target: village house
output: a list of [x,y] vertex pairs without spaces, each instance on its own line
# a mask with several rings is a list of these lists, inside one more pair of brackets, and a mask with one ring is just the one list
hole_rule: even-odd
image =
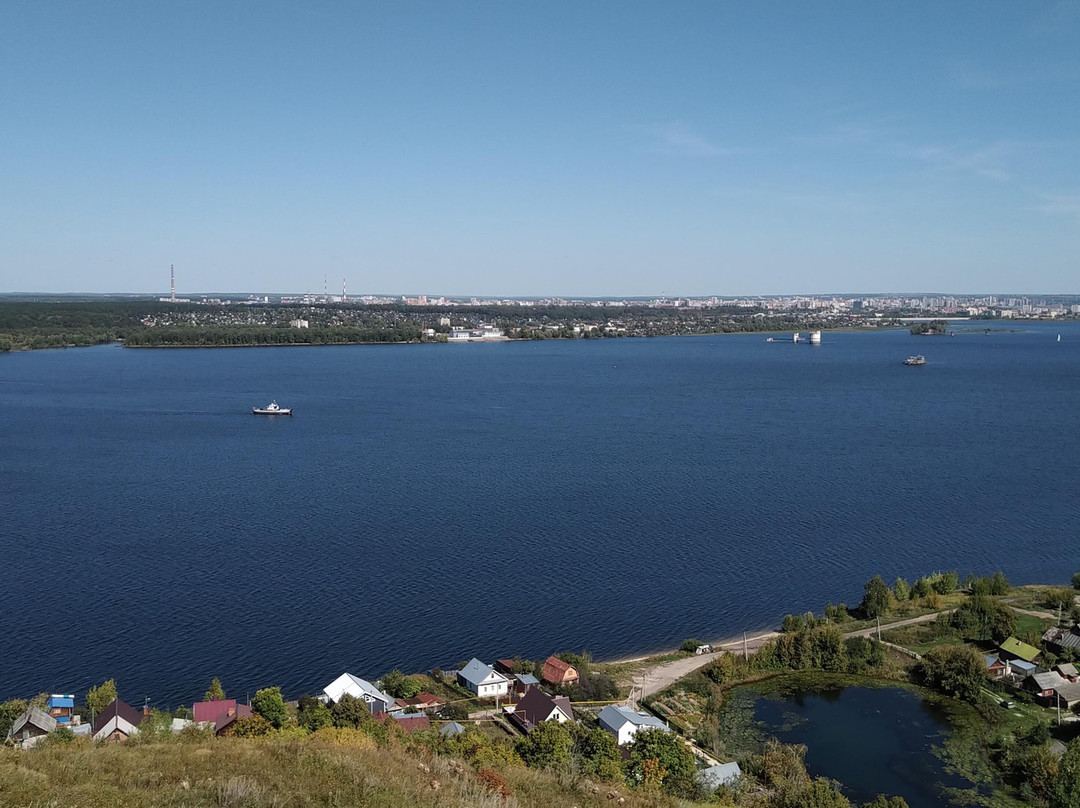
[[1056,665],[1053,670],[1060,674],[1063,677],[1074,683],[1078,682],[1078,673],[1076,665],[1072,663],[1061,663]]
[[510,681],[506,676],[494,670],[493,666],[484,664],[478,658],[472,658],[457,674],[458,682],[477,696],[481,698],[499,698],[504,697],[508,694]]
[[446,702],[445,700],[432,694],[422,691],[414,697],[406,699],[395,698],[395,706],[403,711],[411,709],[419,712],[426,713],[430,711],[436,711],[445,706]]
[[368,681],[355,676],[349,673],[344,673],[324,688],[325,699],[331,703],[336,703],[345,695],[350,695],[364,701],[373,715],[379,712],[392,712],[397,709],[394,698],[381,691]]
[[1035,673],[1025,679],[1023,683],[1024,689],[1032,693],[1046,706],[1058,706],[1070,708],[1080,703],[1080,684],[1073,683],[1056,672],[1051,671],[1044,673]]
[[74,695],[52,694],[47,702],[47,708],[48,714],[56,720],[57,724],[64,725],[74,722],[78,724],[78,717],[74,715]]
[[242,704],[238,704],[235,710],[228,714],[224,714],[220,716],[213,723],[216,736],[224,736],[237,720],[244,718],[249,718],[254,716],[254,712],[252,708],[247,705]]
[[431,726],[429,716],[423,713],[409,714],[396,713],[391,715],[385,712],[382,712],[375,715],[375,720],[381,723],[388,721],[395,721],[400,728],[407,734],[411,734],[417,730],[426,729]]
[[619,746],[629,743],[637,732],[642,729],[658,729],[666,732],[670,731],[666,724],[658,718],[647,713],[637,711],[627,706],[608,705],[602,709],[598,715],[600,727],[614,735]]
[[1045,632],[1042,638],[1044,643],[1058,654],[1067,649],[1076,649],[1080,650],[1080,624],[1075,624],[1071,628],[1053,627]]
[[93,722],[92,738],[96,741],[124,741],[138,732],[138,728],[144,718],[144,714],[117,698],[112,701]]
[[57,720],[42,710],[36,707],[31,707],[14,720],[5,740],[22,748],[29,748],[33,746],[43,737],[57,728]]
[[530,687],[520,701],[514,706],[509,714],[509,719],[523,731],[527,733],[536,725],[544,721],[552,720],[562,723],[574,720],[574,714],[569,700],[566,696],[558,697],[550,697],[537,687]]
[[514,674],[512,678],[512,689],[515,696],[519,698],[525,695],[525,694],[530,687],[540,687],[540,682],[533,674]]
[[461,724],[455,721],[451,721],[438,730],[439,735],[444,738],[447,738],[455,736],[465,732],[465,727]]
[[985,655],[984,659],[986,666],[987,673],[994,678],[1001,678],[1005,676],[1008,670],[1008,666],[995,655]]
[[1040,649],[1025,643],[1010,635],[999,647],[999,657],[1007,663],[1013,660],[1018,660],[1030,663],[1036,663],[1041,654]]
[[553,685],[568,685],[577,682],[579,678],[578,671],[568,663],[555,656],[549,656],[543,666],[541,677],[543,681]]
[[197,724],[212,725],[217,735],[222,735],[237,719],[254,716],[253,710],[247,705],[237,703],[236,698],[199,702],[192,705],[193,719]]

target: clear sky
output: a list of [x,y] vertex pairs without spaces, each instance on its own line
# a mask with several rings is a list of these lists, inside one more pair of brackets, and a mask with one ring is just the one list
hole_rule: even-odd
[[6,0],[0,4],[0,291],[167,292],[169,264],[177,267],[178,293],[215,290],[322,291],[325,274],[333,291],[347,276],[350,294],[617,295],[735,294],[895,290],[1080,292],[1080,2],[636,2],[632,0],[513,2],[317,2],[313,0],[219,0],[200,2]]

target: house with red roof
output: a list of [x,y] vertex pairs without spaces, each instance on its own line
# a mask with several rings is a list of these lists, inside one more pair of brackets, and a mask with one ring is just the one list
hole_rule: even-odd
[[579,675],[576,669],[568,663],[560,659],[553,655],[548,657],[543,666],[541,677],[542,680],[553,685],[567,685],[578,681]]
[[221,735],[239,718],[250,717],[255,714],[249,706],[237,703],[237,699],[224,699],[194,703],[192,708],[194,721],[198,723],[209,723],[214,725],[215,733]]

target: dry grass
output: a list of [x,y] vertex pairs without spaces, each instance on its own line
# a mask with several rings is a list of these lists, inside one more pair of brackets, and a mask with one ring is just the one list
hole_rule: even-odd
[[452,758],[424,757],[400,747],[372,747],[369,743],[351,744],[352,738],[316,736],[306,739],[271,742],[234,739],[213,739],[192,743],[90,745],[74,743],[30,750],[0,749],[0,805],[33,808],[287,808],[375,806],[390,808],[591,808],[621,804],[607,796],[614,789],[625,801],[622,808],[657,808],[674,805],[666,799],[571,777],[520,768],[501,770],[511,797],[492,792],[490,774],[484,780],[465,764]]

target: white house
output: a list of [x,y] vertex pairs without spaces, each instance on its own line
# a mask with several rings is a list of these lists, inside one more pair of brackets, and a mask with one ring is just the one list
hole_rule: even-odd
[[629,743],[639,729],[658,729],[666,732],[670,731],[664,722],[652,715],[634,710],[629,707],[610,705],[603,708],[598,715],[600,727],[615,735],[619,746]]
[[497,698],[504,697],[509,693],[510,679],[495,670],[492,666],[484,664],[476,658],[472,658],[457,674],[459,683],[481,698]]
[[118,741],[125,740],[138,733],[138,728],[144,718],[143,714],[120,699],[115,699],[94,719],[92,736],[95,741],[113,740]]
[[348,673],[344,673],[324,688],[324,695],[329,702],[336,703],[345,695],[350,695],[366,702],[373,715],[379,712],[390,712],[394,705],[394,698],[383,692],[367,681]]

